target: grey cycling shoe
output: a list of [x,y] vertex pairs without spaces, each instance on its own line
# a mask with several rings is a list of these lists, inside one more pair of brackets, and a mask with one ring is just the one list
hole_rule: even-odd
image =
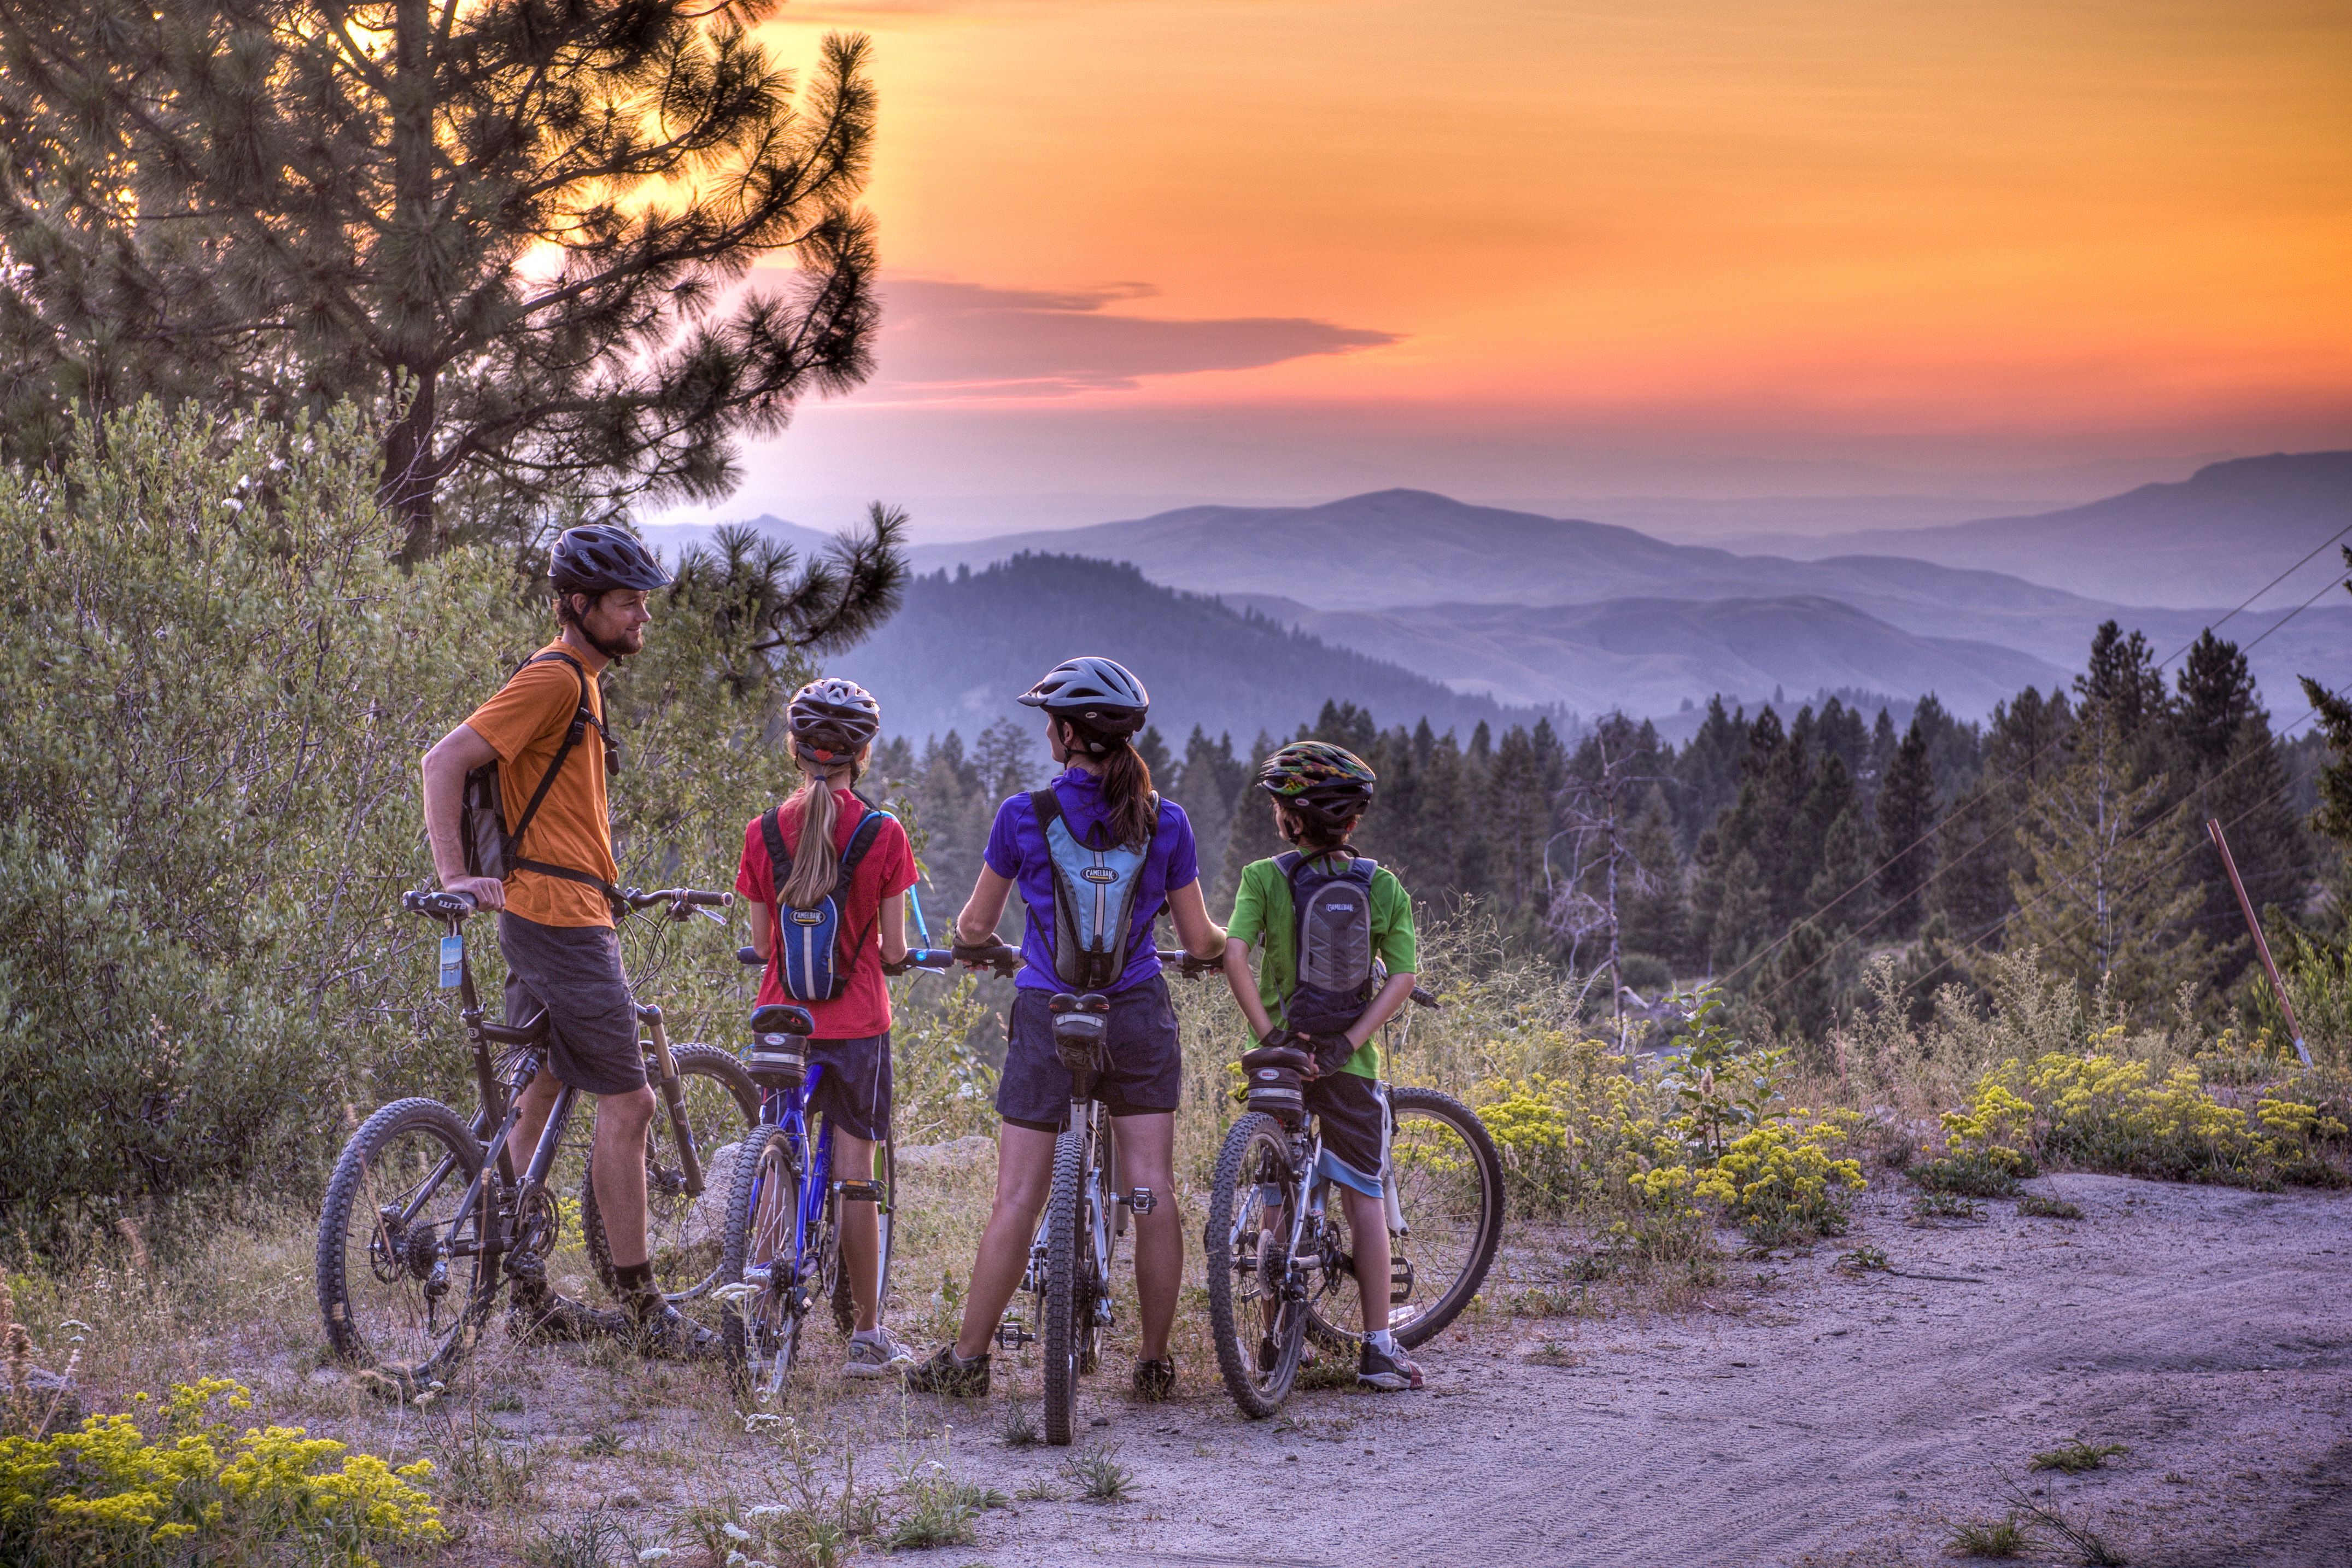
[[886,1329],[877,1327],[875,1331],[853,1334],[842,1370],[844,1376],[857,1379],[876,1379],[901,1373],[915,1362],[914,1353],[896,1341]]
[[629,1320],[619,1313],[597,1309],[555,1292],[546,1286],[542,1278],[520,1274],[513,1282],[509,1317],[509,1330],[517,1339],[532,1343],[575,1342],[602,1338],[626,1337],[633,1328]]
[[909,1368],[905,1374],[906,1385],[911,1392],[938,1394],[961,1398],[985,1397],[990,1389],[990,1357],[985,1353],[968,1362],[958,1356],[952,1344],[942,1346],[931,1358]]
[[719,1358],[725,1352],[722,1339],[679,1311],[658,1294],[630,1300],[629,1309],[633,1322],[628,1333],[641,1352],[651,1358],[677,1361],[697,1361]]

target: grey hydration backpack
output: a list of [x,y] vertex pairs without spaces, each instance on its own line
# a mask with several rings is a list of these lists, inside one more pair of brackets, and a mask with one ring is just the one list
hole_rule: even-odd
[[1296,923],[1297,984],[1286,1009],[1286,1026],[1310,1034],[1341,1032],[1357,1020],[1370,999],[1373,957],[1370,892],[1378,863],[1367,858],[1349,858],[1342,868],[1329,869],[1329,858],[1308,858],[1296,850],[1278,856],[1276,863],[1289,883]]

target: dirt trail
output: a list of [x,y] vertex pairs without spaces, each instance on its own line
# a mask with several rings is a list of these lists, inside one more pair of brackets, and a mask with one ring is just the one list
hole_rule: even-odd
[[[1511,1321],[1447,1334],[1423,1354],[1431,1386],[1417,1395],[1303,1393],[1278,1422],[1243,1423],[1223,1398],[1212,1366],[1187,1365],[1188,1398],[1159,1410],[1127,1403],[1123,1357],[1087,1384],[1088,1434],[1138,1476],[1129,1503],[1022,1502],[984,1515],[979,1545],[929,1556],[1004,1567],[1069,1563],[1531,1564],[1924,1563],[1939,1560],[1952,1522],[2001,1518],[2000,1477],[2027,1484],[2030,1457],[2074,1438],[2130,1446],[2104,1470],[2052,1483],[2055,1504],[2143,1565],[2352,1563],[2352,1195],[2260,1194],[2090,1176],[2056,1176],[2032,1184],[2083,1208],[2082,1222],[2026,1218],[1994,1202],[1984,1223],[1912,1228],[1895,1194],[1868,1194],[1854,1236],[1808,1258],[1734,1267],[1775,1277],[1745,1311],[1633,1322]],[[984,1410],[947,1408],[960,1471],[1010,1494],[1054,1477],[1060,1454],[1004,1447],[981,1427],[1003,1413],[995,1400]],[[1980,1279],[1979,1285],[1838,1272],[1838,1251],[1867,1241],[1902,1270]],[[2051,1550],[2024,1561],[2074,1562]]]

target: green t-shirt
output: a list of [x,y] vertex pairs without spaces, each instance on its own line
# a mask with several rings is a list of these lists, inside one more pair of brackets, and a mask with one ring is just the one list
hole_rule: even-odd
[[[1242,873],[1228,929],[1229,936],[1259,948],[1256,972],[1261,1001],[1278,1027],[1285,1022],[1288,999],[1297,985],[1296,923],[1289,882],[1274,858],[1248,864]],[[1409,897],[1395,875],[1382,868],[1375,870],[1368,896],[1374,954],[1392,974],[1417,969],[1417,944]],[[1375,1079],[1380,1072],[1379,1047],[1370,1039],[1344,1066],[1342,1070]]]

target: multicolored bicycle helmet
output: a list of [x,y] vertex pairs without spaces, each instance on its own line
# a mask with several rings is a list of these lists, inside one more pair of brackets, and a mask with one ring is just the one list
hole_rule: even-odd
[[1374,797],[1377,779],[1372,769],[1353,753],[1335,744],[1316,741],[1298,741],[1285,745],[1267,757],[1260,769],[1256,784],[1311,826],[1327,831],[1342,829],[1360,816]]
[[652,590],[669,585],[671,577],[642,542],[621,528],[604,524],[591,524],[568,529],[559,537],[552,552],[550,576],[555,592],[596,594],[614,590]]
[[1024,705],[1043,708],[1049,715],[1070,722],[1078,731],[1079,740],[1092,754],[1106,754],[1145,726],[1150,704],[1149,693],[1139,679],[1117,661],[1098,656],[1080,656],[1056,666],[1017,700]]
[[809,683],[794,694],[788,706],[787,721],[793,751],[821,767],[830,768],[852,760],[877,735],[882,713],[877,701],[858,684],[841,678],[822,678]]

